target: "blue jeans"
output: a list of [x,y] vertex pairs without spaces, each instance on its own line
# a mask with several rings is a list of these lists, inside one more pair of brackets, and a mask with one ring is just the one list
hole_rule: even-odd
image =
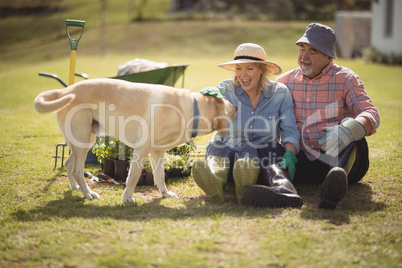
[[261,170],[260,175],[267,170],[269,165],[277,164],[282,161],[283,155],[285,151],[281,144],[272,144],[265,146],[260,146],[257,148],[249,144],[247,144],[240,148],[240,150],[230,147],[221,141],[214,141],[210,146],[207,152],[206,157],[211,156],[216,156],[225,158],[229,160],[230,164],[230,170],[229,174],[228,181],[233,181],[232,171],[234,164],[237,160],[241,158],[248,157],[259,163]]

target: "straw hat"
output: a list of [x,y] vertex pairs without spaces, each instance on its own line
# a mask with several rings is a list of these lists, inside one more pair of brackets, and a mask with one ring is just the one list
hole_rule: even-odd
[[249,43],[243,43],[237,47],[234,53],[234,59],[235,60],[217,65],[221,67],[233,71],[235,71],[236,64],[247,63],[261,63],[266,65],[268,69],[268,75],[274,75],[281,74],[282,70],[280,66],[273,62],[267,61],[267,56],[263,48],[257,44]]

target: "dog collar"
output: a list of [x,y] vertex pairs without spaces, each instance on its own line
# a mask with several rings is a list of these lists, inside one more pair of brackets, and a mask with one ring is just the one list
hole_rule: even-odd
[[193,127],[192,138],[196,137],[198,133],[199,117],[199,113],[198,104],[195,98],[193,98],[194,102],[193,101],[194,107],[194,116]]

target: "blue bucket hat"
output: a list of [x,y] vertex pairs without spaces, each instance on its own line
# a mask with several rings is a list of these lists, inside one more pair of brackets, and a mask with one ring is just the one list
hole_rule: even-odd
[[308,25],[304,34],[296,43],[297,46],[300,43],[306,43],[314,47],[326,55],[336,59],[335,45],[336,41],[336,35],[332,28],[322,24],[316,23],[312,23]]

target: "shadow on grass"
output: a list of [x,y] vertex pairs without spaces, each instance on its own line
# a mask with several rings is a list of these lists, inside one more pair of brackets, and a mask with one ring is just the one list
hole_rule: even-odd
[[[173,199],[166,199],[159,197],[149,197],[157,192],[154,187],[147,186],[136,191],[135,196],[137,203],[123,203],[104,199],[88,201],[82,195],[80,191],[69,190],[64,192],[63,198],[51,201],[43,206],[38,206],[29,210],[25,209],[19,209],[10,215],[16,220],[24,222],[35,221],[46,221],[61,218],[68,219],[77,217],[81,218],[94,219],[109,218],[117,220],[142,221],[148,221],[154,219],[166,219],[177,220],[191,218],[218,218],[224,215],[236,217],[267,217],[268,214],[270,218],[278,217],[286,210],[280,209],[261,209],[238,205],[235,196],[231,194],[226,194],[226,202],[220,203],[210,201],[204,196],[193,196],[189,198]],[[149,200],[145,202],[139,195]]]
[[52,189],[54,183],[57,182],[60,177],[68,177],[65,174],[65,170],[62,168],[55,169],[57,168],[54,169],[57,170],[52,178],[48,180],[47,179],[48,183],[43,189],[42,192],[50,192],[48,191]]
[[[43,206],[39,206],[29,210],[20,209],[13,213],[12,217],[19,221],[45,221],[57,218],[72,218],[76,217],[89,219],[110,218],[117,220],[144,221],[155,219],[170,219],[177,220],[189,218],[217,217],[224,215],[236,217],[251,217],[256,218],[268,216],[272,218],[279,217],[288,209],[256,208],[238,205],[233,190],[225,195],[225,203],[210,202],[205,196],[190,196],[181,199],[171,200],[155,197],[155,187],[141,188],[136,189],[135,197],[140,202],[136,203],[125,204],[111,200],[97,200],[89,201],[82,197],[81,192],[71,190],[64,192],[63,198],[51,201]],[[347,195],[338,205],[337,210],[325,210],[317,209],[321,189],[319,185],[297,185],[298,192],[305,202],[300,212],[300,216],[306,220],[327,221],[332,224],[336,225],[349,224],[351,215],[358,215],[383,210],[386,204],[377,203],[372,200],[372,190],[368,184],[360,184],[350,185]],[[59,174],[55,175],[44,188],[43,191],[50,191]],[[141,195],[148,198],[148,202],[142,200]],[[122,194],[115,187],[115,194]]]
[[363,215],[367,213],[384,210],[387,206],[383,203],[373,201],[373,193],[371,188],[369,185],[362,183],[349,185],[347,194],[338,204],[336,210],[329,210],[317,209],[320,199],[321,189],[321,185],[297,185],[298,192],[305,202],[301,213],[301,217],[308,220],[326,220],[332,224],[336,225],[347,224],[350,222],[350,215]]

